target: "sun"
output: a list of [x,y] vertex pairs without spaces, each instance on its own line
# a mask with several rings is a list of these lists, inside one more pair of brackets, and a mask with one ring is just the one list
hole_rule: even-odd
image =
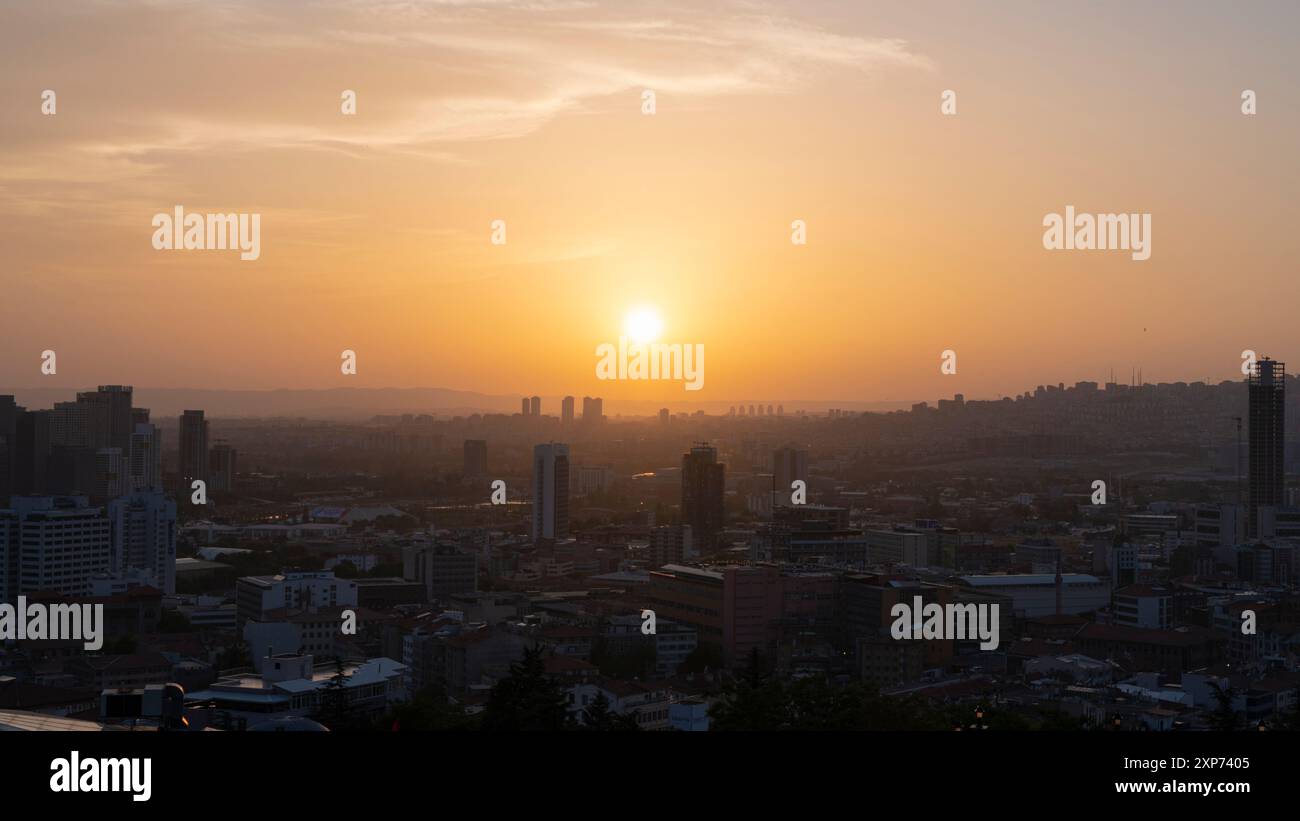
[[658,338],[663,328],[663,323],[657,311],[651,307],[638,307],[629,311],[624,320],[624,333],[635,342],[642,343],[651,343]]

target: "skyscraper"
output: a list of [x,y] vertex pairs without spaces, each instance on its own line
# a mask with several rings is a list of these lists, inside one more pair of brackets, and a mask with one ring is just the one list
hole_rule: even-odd
[[88,446],[96,449],[105,448],[117,448],[125,455],[129,452],[130,438],[133,428],[132,390],[131,386],[110,385],[98,387],[97,392],[78,392],[76,403],[86,407],[85,419],[89,429],[89,439]]
[[487,477],[487,442],[483,440],[464,440],[464,462],[463,475],[467,478],[477,479]]
[[773,451],[773,470],[778,498],[784,493],[788,495],[792,482],[797,480],[807,481],[807,470],[808,452],[790,447],[784,447]]
[[16,486],[19,482],[17,448],[19,420],[25,413],[24,408],[17,406],[13,395],[0,396],[0,508],[7,507],[10,496],[17,492]]
[[184,490],[188,492],[193,480],[207,481],[209,468],[208,445],[208,425],[202,410],[185,410],[180,419],[180,445],[179,470]]
[[717,461],[717,450],[704,443],[694,447],[682,458],[682,521],[691,527],[697,549],[705,554],[715,551],[717,544],[717,538],[725,523],[724,501],[725,485],[725,466]]
[[541,399],[537,396],[532,396],[529,401],[530,405],[530,414],[535,417],[541,415]]
[[570,425],[574,422],[575,414],[575,398],[572,396],[565,396],[562,401],[562,424],[566,425]]
[[115,447],[100,448],[95,451],[95,464],[94,483],[91,490],[92,501],[106,502],[125,494],[129,488],[129,481],[126,462],[122,449]]
[[237,451],[224,441],[218,440],[209,451],[209,471],[210,489],[221,492],[230,492],[233,488],[236,467]]
[[535,541],[541,539],[563,539],[568,533],[569,470],[569,449],[567,444],[550,443],[536,445],[534,449],[533,466],[532,537]]
[[[18,416],[16,427],[16,442],[13,447],[12,456],[14,460],[14,485],[13,492],[21,495],[49,493],[49,470],[51,454],[50,428],[53,412],[48,410],[24,411]],[[0,499],[0,506],[8,505],[8,498],[4,497]]]
[[523,397],[521,400],[521,414],[527,417],[530,413],[530,404],[529,397]]
[[137,422],[131,437],[129,465],[129,486],[131,490],[139,490],[162,487],[161,472],[161,435],[157,426],[147,422]]
[[1259,509],[1264,506],[1279,507],[1284,503],[1285,399],[1284,393],[1285,367],[1283,363],[1264,358],[1256,362],[1247,380],[1249,398],[1248,419],[1249,453],[1248,480],[1249,484],[1248,535],[1254,537],[1259,536]]

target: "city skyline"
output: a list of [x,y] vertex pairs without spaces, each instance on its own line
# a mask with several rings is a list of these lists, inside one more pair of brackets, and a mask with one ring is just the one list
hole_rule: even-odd
[[[136,394],[154,395],[145,404],[161,407],[163,413],[172,414],[196,405],[220,405],[220,414],[251,417],[289,414],[329,419],[331,411],[342,418],[384,411],[531,414],[530,392],[487,394],[439,386],[399,387],[390,386],[358,388],[339,386],[300,389],[278,388],[167,388],[134,386]],[[1125,380],[1118,371],[1097,379],[1059,379],[1024,385],[1009,394],[980,395],[958,390],[931,396],[869,400],[790,397],[786,394],[707,399],[677,393],[663,398],[580,397],[572,393],[541,394],[541,417],[565,418],[563,400],[602,399],[613,406],[614,415],[653,416],[666,406],[675,411],[726,414],[729,409],[758,403],[787,405],[789,413],[845,409],[857,412],[885,412],[903,410],[918,402],[932,403],[962,395],[967,401],[992,401],[1021,396],[1043,387],[1072,389],[1079,384],[1114,385],[1125,387],[1154,387],[1177,384],[1217,386],[1246,380],[1239,360],[1237,373],[1219,378],[1155,379],[1135,365]],[[45,407],[72,392],[94,390],[104,380],[93,380],[85,385],[8,387],[0,385],[0,393],[14,393],[19,404]],[[311,396],[356,397],[368,395],[404,397],[398,402],[382,399],[330,407],[311,403]],[[428,400],[411,397],[422,392],[444,398]],[[529,413],[520,413],[520,400],[528,401]],[[282,403],[287,396],[302,397],[295,402]],[[580,410],[572,417],[579,422],[583,418]],[[1264,353],[1259,359],[1280,359]]]

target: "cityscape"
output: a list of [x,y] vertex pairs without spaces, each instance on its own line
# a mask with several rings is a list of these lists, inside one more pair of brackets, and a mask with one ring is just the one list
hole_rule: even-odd
[[869,783],[911,810],[994,801],[1018,809],[1124,793],[1287,795],[1290,732],[1300,730],[1300,393],[1295,326],[1300,120],[1300,8],[1292,2],[961,0],[221,0],[8,0],[0,5],[0,702],[8,783],[71,812],[108,806],[341,811],[484,786],[536,812],[572,783],[593,807],[641,795],[734,811],[738,793],[760,802]]
[[[561,729],[643,730],[848,729],[816,722],[847,714],[859,729],[961,729],[977,711],[980,726],[1015,729],[1191,730],[1295,727],[1300,678],[1294,567],[1300,539],[1300,488],[1286,481],[1299,465],[1297,390],[1283,363],[1263,356],[1240,381],[1047,385],[993,402],[951,398],[886,413],[786,411],[786,400],[733,405],[726,412],[607,416],[601,397],[519,398],[519,413],[377,415],[359,422],[277,418],[208,419],[200,408],[164,419],[134,404],[132,387],[108,384],[39,410],[0,395],[0,485],[11,504],[0,515],[2,600],[103,606],[103,633],[93,653],[70,639],[7,640],[0,689],[0,721],[15,726],[179,726],[228,730]],[[993,608],[994,635],[895,632],[898,604]],[[821,698],[846,702],[825,716],[809,708]],[[146,697],[126,710],[121,693]]]

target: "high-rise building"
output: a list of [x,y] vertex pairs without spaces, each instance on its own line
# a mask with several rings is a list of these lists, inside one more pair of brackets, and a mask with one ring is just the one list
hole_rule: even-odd
[[169,595],[175,593],[176,542],[177,536],[177,508],[175,502],[167,498],[160,488],[129,493],[109,503],[107,512],[111,525],[111,550],[110,573],[120,578],[138,574],[149,580],[151,585]]
[[528,416],[530,413],[530,402],[529,397],[523,397],[521,401],[521,414],[524,416]]
[[584,425],[591,425],[601,422],[603,415],[603,400],[600,398],[584,397],[582,419]]
[[25,413],[23,408],[16,405],[15,399],[12,395],[0,396],[0,507],[7,506],[9,496],[15,493],[18,480],[17,446],[19,418]]
[[162,487],[161,472],[161,434],[158,427],[147,422],[137,422],[131,437],[128,473],[129,477],[129,486],[131,490],[139,490]]
[[537,417],[541,415],[541,399],[537,396],[532,396],[529,401],[530,409],[530,415]]
[[179,470],[183,487],[187,493],[193,480],[207,481],[209,468],[208,443],[209,427],[202,410],[185,410],[180,419],[180,443]]
[[225,441],[218,439],[209,452],[209,489],[221,492],[229,492],[233,489],[236,467],[237,451]]
[[1249,454],[1248,479],[1249,485],[1248,536],[1258,537],[1259,509],[1265,506],[1277,508],[1284,504],[1285,398],[1284,394],[1285,366],[1280,362],[1265,358],[1256,362],[1248,378],[1248,396]]
[[694,541],[699,551],[706,554],[716,549],[718,536],[725,523],[724,501],[725,485],[725,466],[717,461],[717,449],[704,444],[693,447],[682,459],[682,521],[691,527]]
[[651,568],[658,568],[670,563],[679,563],[691,557],[693,553],[692,532],[689,525],[661,525],[651,529],[649,536],[648,556]]
[[0,582],[0,600],[13,601],[17,595],[32,592],[50,592],[72,597],[91,596],[93,577],[107,573],[110,569],[111,547],[110,521],[101,507],[90,507],[86,496],[23,496],[12,498],[10,509],[0,513]]
[[575,414],[575,398],[572,396],[565,396],[562,401],[562,424],[566,425],[570,425],[574,422]]
[[488,472],[487,461],[487,442],[483,440],[464,440],[464,462],[463,475],[467,478],[480,479],[486,477]]
[[[16,423],[16,440],[13,447],[13,492],[22,495],[43,495],[50,492],[49,473],[51,454],[51,428],[52,410],[21,412]],[[8,496],[0,496],[0,508],[8,505]]]
[[89,448],[117,448],[125,455],[129,452],[130,437],[133,430],[132,415],[132,390],[131,386],[109,385],[98,387],[97,392],[78,392],[76,403],[86,407],[85,419],[89,427]]
[[582,496],[607,491],[613,482],[614,474],[612,468],[606,465],[581,465],[574,471],[571,467],[571,474],[574,474],[575,480],[572,484],[578,495]]
[[463,551],[453,544],[415,545],[403,549],[403,578],[421,583],[424,587],[427,600],[431,601],[457,594],[477,592],[477,555],[470,551]]
[[95,467],[94,482],[91,492],[92,499],[98,502],[106,502],[127,493],[129,482],[126,461],[120,448],[114,447],[95,450]]
[[551,443],[535,445],[533,461],[532,537],[534,541],[542,539],[562,539],[568,535],[569,470],[569,448],[566,444]]
[[807,481],[808,473],[808,452],[790,447],[784,447],[773,451],[773,471],[775,478],[775,486],[778,494],[788,493],[794,480]]
[[669,424],[671,417],[670,412],[668,408],[661,408],[658,415],[660,423],[664,425]]
[[78,393],[76,401],[56,403],[53,410],[28,411],[13,404],[12,397],[0,397],[0,505],[7,503],[8,495],[73,495],[88,494],[102,501],[134,488],[137,474],[131,471],[160,457],[157,443],[145,454],[149,438],[137,441],[136,426],[148,423],[148,410],[131,407],[132,388],[125,386],[101,386],[97,391]]

